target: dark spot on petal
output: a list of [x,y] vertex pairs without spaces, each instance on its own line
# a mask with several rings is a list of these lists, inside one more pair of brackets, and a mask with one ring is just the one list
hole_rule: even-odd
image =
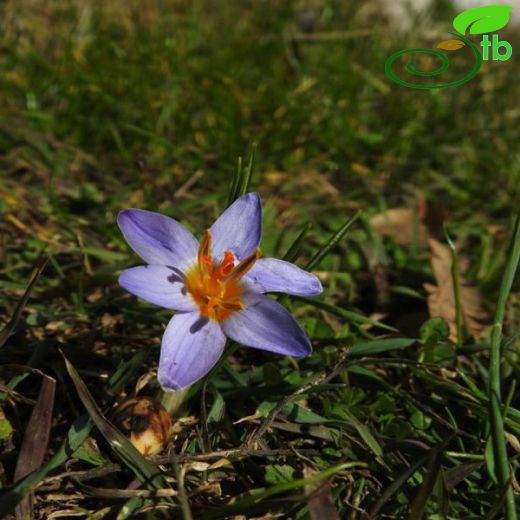
[[204,317],[200,317],[197,321],[192,324],[190,328],[190,333],[194,334],[195,333],[201,330],[209,321],[209,319]]
[[171,266],[166,266],[173,272],[167,278],[168,281],[173,284],[174,283],[183,283],[184,281],[184,276],[183,272],[179,269],[175,267]]

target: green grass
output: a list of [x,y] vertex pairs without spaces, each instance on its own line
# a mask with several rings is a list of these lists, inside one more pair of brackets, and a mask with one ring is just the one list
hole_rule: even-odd
[[[476,79],[457,89],[421,92],[393,85],[384,75],[384,61],[394,51],[414,46],[434,46],[450,30],[453,11],[441,2],[430,26],[424,20],[411,35],[394,34],[381,16],[361,17],[360,2],[316,1],[315,34],[336,34],[337,38],[295,42],[303,3],[148,0],[141,2],[35,2],[10,0],[0,6],[0,320],[0,407],[7,419],[0,422],[0,511],[33,491],[35,518],[47,518],[52,512],[84,512],[86,517],[133,517],[155,504],[182,518],[260,517],[268,513],[308,519],[314,510],[332,505],[342,519],[393,518],[467,519],[499,518],[505,503],[512,519],[514,496],[507,493],[507,474],[517,471],[520,404],[516,390],[520,367],[518,335],[520,290],[514,278],[515,248],[509,249],[520,186],[519,70],[515,50],[511,62],[485,64]],[[289,256],[302,266],[312,262],[326,289],[320,298],[282,300],[313,338],[314,355],[298,361],[237,347],[207,382],[166,400],[178,421],[172,458],[164,453],[145,464],[118,438],[104,417],[140,383],[139,394],[161,397],[155,377],[160,340],[170,314],[128,295],[116,284],[119,271],[139,262],[125,243],[114,221],[119,210],[133,206],[172,215],[200,235],[233,197],[232,180],[240,156],[246,173],[253,148],[256,152],[250,188],[261,192],[264,203],[264,255]],[[370,216],[392,207],[414,207],[420,198],[427,202],[427,224],[433,236],[444,242],[444,227],[471,265],[463,277],[483,293],[485,309],[502,324],[502,337],[495,332],[454,347],[442,322],[429,320],[423,284],[434,281],[427,249],[379,238],[369,226]],[[38,469],[23,480],[14,478],[17,459],[44,374],[57,380],[49,445]],[[16,320],[12,320],[40,258],[51,256]],[[329,241],[359,210],[362,214],[335,243]],[[512,31],[505,36],[519,50],[520,38]],[[68,373],[60,349],[73,366]],[[86,419],[85,401],[96,425]],[[162,476],[146,478],[158,466]],[[83,380],[96,404],[84,394]],[[501,421],[509,442],[502,442]],[[491,343],[494,361],[488,373]]]

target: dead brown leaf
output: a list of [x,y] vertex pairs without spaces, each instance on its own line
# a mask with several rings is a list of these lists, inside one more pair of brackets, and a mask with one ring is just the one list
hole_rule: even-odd
[[381,213],[377,214],[370,219],[370,223],[374,231],[379,235],[383,237],[389,237],[393,239],[396,244],[403,246],[409,246],[416,240],[418,245],[423,248],[427,247],[429,235],[428,230],[417,211],[410,208],[394,208]]
[[[306,489],[308,493],[308,506],[309,516],[311,520],[319,520],[323,519],[334,520],[339,520],[340,517],[337,509],[334,503],[330,481],[326,481],[315,487],[306,486]],[[309,477],[316,472],[307,466],[304,470],[304,476]]]
[[351,164],[351,168],[352,172],[362,177],[367,177],[371,175],[372,174],[372,170],[365,165],[361,163],[360,163],[355,162]]
[[[45,376],[42,381],[39,395],[26,428],[15,468],[14,480],[17,481],[30,473],[40,467],[44,460],[48,444],[51,427],[54,404],[56,382],[52,377]],[[22,499],[16,508],[16,519],[34,518],[33,507],[34,497],[32,493]]]
[[309,192],[312,198],[327,196],[325,197],[337,198],[340,193],[338,189],[333,183],[329,175],[324,173],[312,165],[308,165],[295,172],[289,172],[274,170],[264,173],[262,187],[266,192],[270,189],[284,187],[286,192],[298,193],[302,196]]
[[[428,293],[428,308],[431,317],[443,317],[450,326],[450,339],[456,343],[457,338],[456,327],[456,312],[453,282],[451,273],[452,257],[449,247],[431,238],[428,242],[431,253],[431,264],[437,285],[424,284],[424,288]],[[460,256],[459,266],[460,276],[460,295],[465,327],[468,334],[475,339],[480,338],[490,317],[482,307],[482,298],[478,290],[466,282],[462,276],[468,263],[468,258]]]
[[284,184],[290,177],[288,173],[283,171],[273,170],[274,171],[269,171],[264,174],[265,181],[268,186],[275,188],[280,186]]

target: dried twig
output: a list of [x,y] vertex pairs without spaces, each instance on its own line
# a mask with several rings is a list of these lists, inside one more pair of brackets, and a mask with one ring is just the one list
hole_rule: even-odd
[[[202,462],[221,459],[238,460],[251,457],[295,456],[295,451],[292,449],[264,449],[258,450],[246,449],[241,447],[227,450],[221,450],[193,455],[185,454],[180,454],[176,456],[179,463],[198,462]],[[48,483],[66,478],[74,478],[79,481],[86,481],[105,476],[114,473],[126,470],[120,464],[112,463],[101,467],[88,470],[76,471],[68,471],[45,479],[44,483]],[[297,453],[300,455],[313,456],[320,454],[320,450],[310,449],[299,449]],[[158,464],[166,464],[170,462],[170,455],[154,457],[153,461]]]
[[328,382],[336,377],[345,367],[346,360],[350,351],[347,349],[342,354],[339,360],[330,372],[321,374],[311,382],[304,385],[299,388],[291,394],[280,400],[276,406],[268,415],[258,428],[257,428],[251,433],[243,444],[241,449],[247,449],[260,440],[276,418],[286,405],[292,401],[296,397],[306,392],[315,386]]
[[178,494],[178,498],[180,503],[182,514],[184,520],[193,520],[193,516],[191,510],[188,498],[184,484],[184,473],[179,464],[179,460],[177,455],[173,447],[172,447],[169,454],[170,462],[174,470],[177,484]]

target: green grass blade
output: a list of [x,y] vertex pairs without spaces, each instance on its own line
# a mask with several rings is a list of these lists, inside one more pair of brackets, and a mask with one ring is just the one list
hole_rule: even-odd
[[233,513],[242,511],[272,496],[301,488],[310,485],[315,485],[333,476],[342,471],[357,468],[365,468],[369,466],[366,463],[357,461],[351,461],[332,466],[307,478],[299,479],[281,483],[267,489],[257,489],[251,490],[247,496],[230,505],[222,506],[217,509],[206,510],[201,518],[207,519],[216,518],[222,518]]
[[383,493],[377,502],[371,509],[368,516],[370,518],[377,518],[380,511],[383,507],[391,498],[414,474],[418,469],[430,459],[432,455],[439,451],[443,451],[447,446],[453,437],[451,436],[439,445],[433,448],[420,457],[398,476]]
[[354,427],[358,432],[360,436],[369,448],[379,460],[383,457],[383,450],[381,446],[372,434],[367,426],[362,423],[351,413],[343,409],[342,416],[343,414],[346,418]]
[[257,147],[256,143],[253,143],[247,166],[244,169],[242,157],[238,158],[237,168],[233,176],[227,202],[227,206],[230,206],[235,200],[249,191],[254,168]]
[[26,304],[36,283],[46,266],[49,260],[48,257],[39,260],[36,264],[35,268],[27,287],[12,316],[8,323],[0,333],[0,348],[3,346],[9,337],[14,331],[20,318]]
[[513,520],[517,518],[514,494],[510,484],[510,468],[508,459],[503,417],[501,407],[501,379],[500,375],[502,331],[507,302],[515,276],[520,259],[520,215],[517,216],[508,260],[501,285],[494,322],[491,334],[491,343],[488,390],[489,396],[489,413],[493,443],[493,451],[500,485],[508,487],[505,503],[506,520]]
[[389,339],[384,339],[372,341],[360,342],[353,345],[349,352],[349,356],[369,356],[394,350],[398,350],[406,348],[414,344],[416,340],[408,338],[387,338]]
[[234,173],[229,193],[228,197],[227,206],[229,207],[238,197],[238,192],[242,177],[243,173],[243,162],[242,157],[239,157],[237,163],[237,168]]
[[423,482],[416,496],[412,503],[409,515],[409,520],[422,519],[429,499],[432,493],[440,471],[444,449],[454,436],[452,435],[443,443],[432,451],[429,462],[426,469],[426,474]]
[[374,320],[356,312],[346,310],[340,307],[315,299],[293,296],[291,298],[298,301],[301,301],[315,307],[340,317],[356,323],[374,326],[390,332],[398,332],[396,329],[377,320]]
[[245,169],[241,178],[241,182],[240,186],[238,190],[237,197],[239,197],[245,194],[249,191],[255,164],[256,152],[257,147],[256,143],[253,143],[247,167]]
[[310,223],[307,223],[302,230],[293,242],[285,254],[282,259],[289,262],[293,263],[297,260],[301,253],[302,246],[305,238],[312,226]]
[[148,351],[144,350],[140,350],[132,356],[129,360],[122,362],[115,372],[111,376],[106,386],[106,391],[111,395],[116,395],[122,391],[126,384],[134,378],[138,370],[144,363],[148,355]]
[[311,271],[319,266],[322,261],[329,253],[341,240],[345,235],[350,228],[361,215],[361,211],[358,211],[355,215],[346,222],[327,242],[311,259],[305,266],[305,270]]
[[120,510],[116,516],[116,520],[126,520],[134,517],[135,513],[149,502],[146,498],[140,497],[133,497],[126,502]]

